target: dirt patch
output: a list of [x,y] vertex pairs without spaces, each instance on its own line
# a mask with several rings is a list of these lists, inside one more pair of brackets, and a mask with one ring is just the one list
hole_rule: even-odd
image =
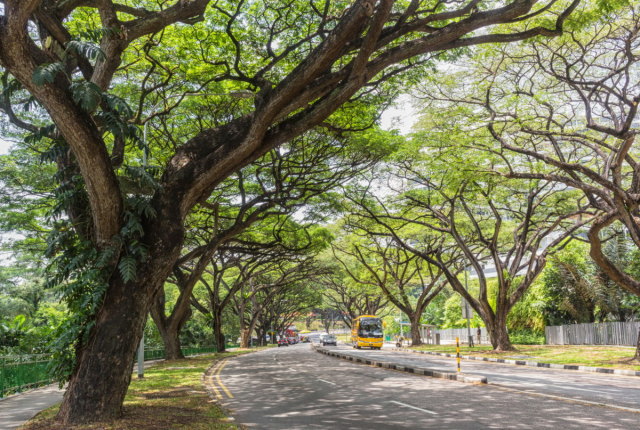
[[640,365],[640,360],[632,358],[627,359],[610,361],[609,364],[616,365],[620,365],[620,364],[624,365],[635,366]]
[[180,388],[168,391],[140,393],[139,395],[147,399],[164,399],[169,398],[184,397],[188,396],[192,393],[193,389],[189,387],[183,387],[185,388]]
[[[123,415],[120,419],[95,423],[91,425],[79,426],[84,430],[152,430],[181,428],[186,429],[191,428],[193,424],[202,422],[207,420],[207,412],[196,406],[173,406],[164,404],[153,406],[130,406],[124,408]],[[31,430],[72,430],[79,427],[71,427],[58,423],[52,418],[46,418],[41,420],[32,421],[26,429]],[[197,403],[204,403],[205,396],[201,396]]]

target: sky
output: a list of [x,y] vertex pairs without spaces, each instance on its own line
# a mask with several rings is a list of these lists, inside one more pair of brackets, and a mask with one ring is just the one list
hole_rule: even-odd
[[415,111],[411,103],[409,95],[402,95],[394,106],[387,109],[381,116],[381,124],[382,128],[388,130],[397,129],[404,135],[409,134],[417,119]]
[[0,155],[2,155],[8,153],[9,148],[11,144],[10,142],[0,139]]

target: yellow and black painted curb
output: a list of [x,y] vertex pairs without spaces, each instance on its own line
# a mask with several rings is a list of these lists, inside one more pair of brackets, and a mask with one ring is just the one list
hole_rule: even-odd
[[421,367],[401,365],[390,361],[382,361],[374,360],[328,349],[314,346],[315,350],[323,354],[355,362],[374,366],[389,369],[431,377],[435,378],[451,380],[460,382],[476,384],[487,384],[487,378],[483,376],[469,375],[453,371],[449,372]]

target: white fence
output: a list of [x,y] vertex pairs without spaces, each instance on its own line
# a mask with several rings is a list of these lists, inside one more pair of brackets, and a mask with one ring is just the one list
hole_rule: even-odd
[[[440,334],[440,343],[447,344],[454,343],[457,336],[462,344],[468,342],[468,328],[459,328],[457,329],[439,329],[435,330],[435,333]],[[471,328],[470,332],[473,337],[474,344],[491,344],[490,339],[486,330],[486,328],[482,327],[481,330],[480,342],[478,342],[478,338],[477,333],[478,328]]]
[[559,326],[549,326],[545,327],[546,344],[551,345],[626,345],[635,346],[637,342],[640,328],[640,322],[610,322],[608,323],[597,323],[579,324]]

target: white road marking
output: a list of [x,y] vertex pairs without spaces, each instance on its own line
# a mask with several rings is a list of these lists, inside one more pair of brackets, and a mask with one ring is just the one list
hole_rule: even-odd
[[496,379],[491,380],[497,383],[504,382],[509,382],[522,385],[536,387],[542,387],[546,388],[551,387],[562,390],[572,390],[585,391],[595,393],[606,394],[610,395],[612,393],[608,392],[590,389],[586,389],[575,387],[563,386],[561,387],[556,385],[550,384],[539,383],[529,382],[514,380],[503,378]]
[[317,379],[320,381],[324,382],[328,384],[334,385],[338,385],[337,384],[332,382],[321,379]]
[[567,401],[573,403],[597,406],[620,410],[628,412],[640,413],[640,409],[638,409],[622,406],[580,399],[560,396],[542,393],[537,391],[527,390],[525,391],[498,385],[494,383],[493,387],[503,390],[513,392],[518,392],[525,393],[529,394],[533,396],[544,397],[563,401]]
[[392,403],[409,408],[421,411],[427,413],[435,415],[439,414],[436,412],[424,409],[410,405],[401,402],[395,401],[389,401]]

